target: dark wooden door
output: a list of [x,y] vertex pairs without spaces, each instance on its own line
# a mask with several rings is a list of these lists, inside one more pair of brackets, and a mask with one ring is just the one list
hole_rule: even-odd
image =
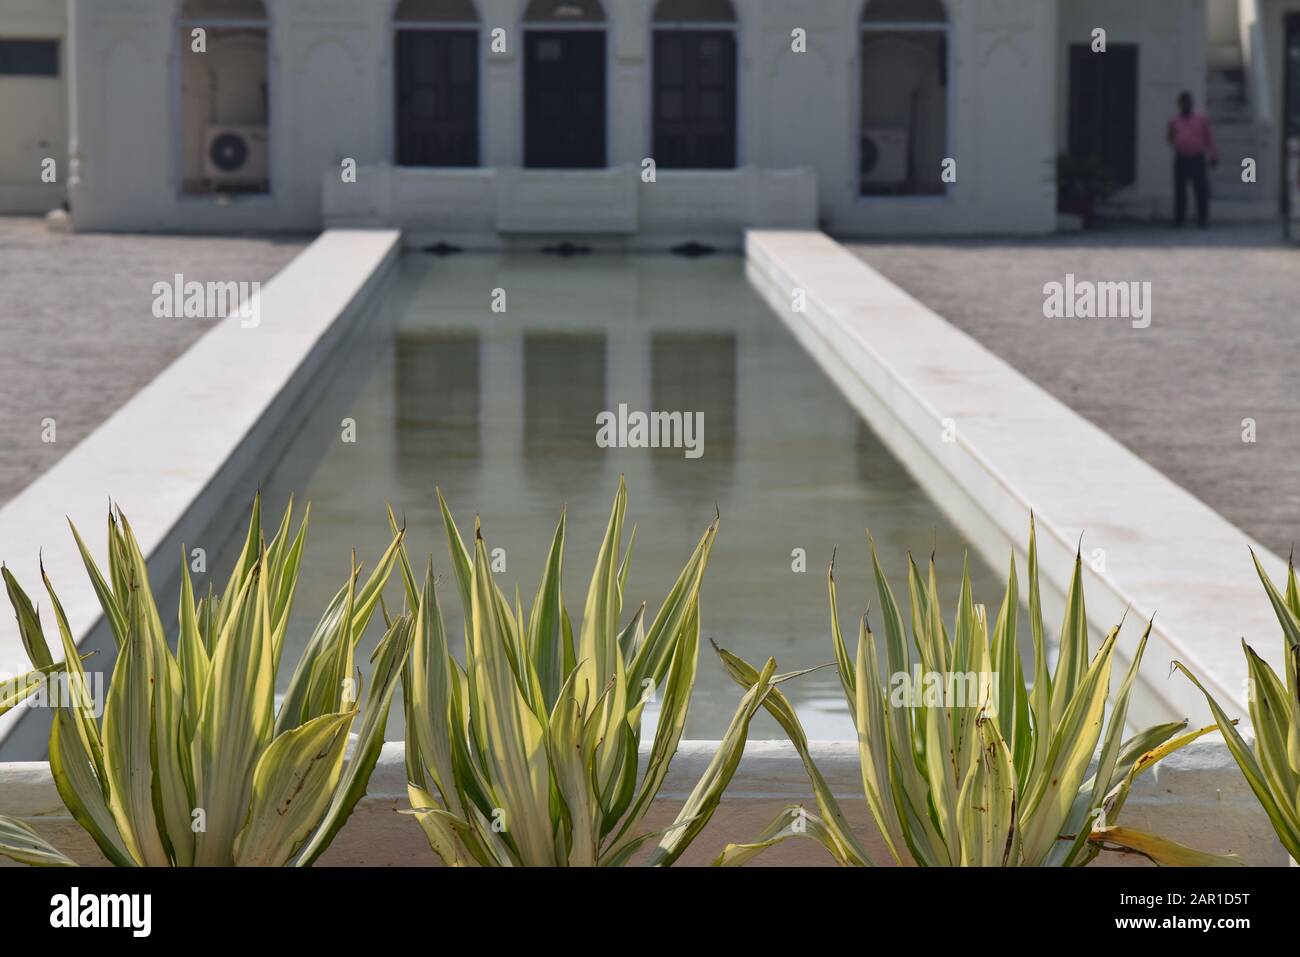
[[718,169],[736,167],[736,48],[734,32],[724,30],[656,30],[654,34],[653,85],[653,133],[654,155],[657,166],[667,168]]
[[1070,47],[1070,67],[1068,147],[1071,158],[1078,161],[1099,161],[1113,187],[1118,188],[1133,183],[1136,176],[1137,141],[1138,49],[1135,44],[1110,44],[1105,53],[1094,53],[1088,44],[1075,44]]
[[397,164],[405,166],[471,167],[479,164],[478,93],[478,30],[400,30],[396,37],[397,102]]
[[539,168],[600,168],[606,166],[606,44],[604,30],[575,31],[541,30],[525,32],[525,166]]

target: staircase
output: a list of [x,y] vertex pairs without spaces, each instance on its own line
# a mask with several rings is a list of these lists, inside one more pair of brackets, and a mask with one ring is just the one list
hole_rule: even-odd
[[[1219,165],[1209,173],[1211,196],[1211,219],[1219,221],[1257,221],[1275,219],[1278,211],[1270,172],[1277,164],[1276,147],[1267,127],[1256,120],[1248,97],[1245,76],[1241,68],[1211,68],[1207,74],[1205,110],[1211,121],[1220,156]],[[1242,160],[1248,156],[1256,161],[1256,183],[1242,183]]]

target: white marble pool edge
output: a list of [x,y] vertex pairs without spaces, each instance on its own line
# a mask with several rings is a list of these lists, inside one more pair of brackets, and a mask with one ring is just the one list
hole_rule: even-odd
[[[1239,639],[1243,637],[1280,672],[1280,629],[1249,557],[1252,547],[1276,582],[1285,574],[1285,563],[1183,489],[825,235],[807,231],[750,231],[745,248],[751,281],[818,363],[992,568],[1005,575],[1011,543],[1017,548],[1023,600],[1025,554],[1031,509],[1036,517],[1046,614],[1057,617],[1079,542],[1083,542],[1086,605],[1095,640],[1126,616],[1117,655],[1127,663],[1147,617],[1156,614],[1129,720],[1136,725],[1183,718],[1209,723],[1211,718],[1202,696],[1183,675],[1169,673],[1175,658],[1195,670],[1229,712],[1246,718],[1246,667]],[[1088,561],[1095,549],[1104,549],[1105,572],[1095,571]],[[794,310],[794,289],[803,289],[807,310]]]
[[[40,608],[50,606],[41,584],[39,567],[42,560],[67,614],[72,633],[82,651],[94,650],[101,614],[67,524],[71,518],[101,564],[105,557],[105,526],[109,496],[123,507],[142,546],[156,590],[178,573],[182,542],[193,543],[210,523],[236,481],[249,473],[260,456],[273,453],[280,427],[319,384],[315,376],[355,319],[372,306],[373,296],[400,253],[401,233],[393,230],[326,231],[261,288],[258,325],[247,328],[238,314],[222,320],[53,466],[0,509],[0,556]],[[19,708],[0,718],[0,754],[43,746],[48,721],[38,720],[37,709]],[[29,667],[7,599],[0,620],[0,678],[20,673]],[[170,451],[169,466],[142,472],[139,461],[155,462],[160,447]],[[149,310],[153,293],[140,289],[141,310]],[[57,644],[57,632],[45,614],[46,637]],[[194,319],[157,319],[161,322],[190,322]]]

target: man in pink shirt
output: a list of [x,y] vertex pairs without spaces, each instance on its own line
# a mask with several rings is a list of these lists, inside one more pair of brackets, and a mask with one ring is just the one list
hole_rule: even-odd
[[1190,92],[1184,91],[1178,97],[1179,112],[1168,122],[1167,139],[1174,150],[1175,226],[1182,227],[1186,217],[1186,192],[1189,181],[1195,193],[1198,226],[1203,227],[1207,224],[1209,192],[1207,172],[1207,160],[1210,167],[1217,165],[1218,154],[1209,119],[1203,112],[1193,110],[1193,98]]

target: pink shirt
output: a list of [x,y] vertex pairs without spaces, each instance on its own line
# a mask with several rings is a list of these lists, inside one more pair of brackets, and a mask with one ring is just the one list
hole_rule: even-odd
[[1217,161],[1218,155],[1216,146],[1208,117],[1203,113],[1196,111],[1188,115],[1177,114],[1169,121],[1168,138],[1178,156],[1196,156],[1207,154],[1210,159]]

